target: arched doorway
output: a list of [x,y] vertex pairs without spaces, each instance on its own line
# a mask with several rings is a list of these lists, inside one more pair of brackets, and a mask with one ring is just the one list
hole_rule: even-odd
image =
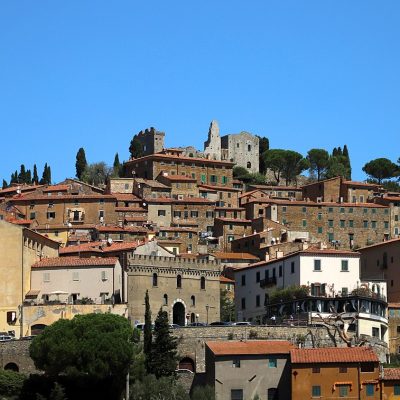
[[37,335],[41,334],[46,327],[48,325],[42,324],[36,324],[31,326],[31,335]]
[[9,363],[4,366],[4,370],[14,371],[15,372],[19,372],[19,368],[18,365],[12,362]]
[[183,326],[185,325],[185,309],[184,305],[180,302],[176,302],[173,307],[173,323],[176,324]]
[[194,362],[191,358],[187,357],[184,357],[179,363],[179,369],[185,369],[190,371],[195,372],[194,363]]

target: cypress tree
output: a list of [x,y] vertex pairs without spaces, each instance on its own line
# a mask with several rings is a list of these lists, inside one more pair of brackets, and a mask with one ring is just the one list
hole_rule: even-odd
[[4,189],[8,187],[7,181],[3,179],[2,185],[2,189]]
[[76,157],[76,176],[80,181],[82,178],[82,176],[87,166],[87,162],[84,148],[80,147],[78,151]]
[[26,170],[24,164],[21,164],[20,168],[20,172],[18,176],[18,182],[21,183],[26,183]]
[[52,182],[51,175],[51,168],[52,167],[48,166],[47,171],[47,184],[51,185],[51,180]]
[[26,176],[25,183],[29,184],[33,183],[32,182],[31,170],[29,169],[26,171],[25,178]]
[[33,167],[33,172],[32,183],[37,185],[39,183],[39,179],[37,171],[37,167],[35,163]]
[[144,353],[146,357],[146,370],[148,371],[148,364],[150,360],[150,356],[152,345],[152,336],[151,315],[151,311],[150,307],[148,290],[146,290],[145,299],[145,322],[143,331],[144,335],[144,348],[143,346]]
[[170,333],[168,319],[168,313],[160,308],[155,322],[154,331],[154,342],[151,349],[148,372],[153,374],[158,378],[165,376],[170,376],[175,374],[177,363],[177,342],[176,338],[172,337]]
[[40,179],[40,184],[50,184],[51,182],[51,171],[50,166],[46,165],[48,164],[46,162],[45,164],[41,180]]

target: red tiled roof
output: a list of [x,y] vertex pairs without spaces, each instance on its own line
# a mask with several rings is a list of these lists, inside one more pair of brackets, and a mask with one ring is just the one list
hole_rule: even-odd
[[198,185],[199,188],[203,188],[208,189],[225,191],[236,192],[241,192],[241,190],[236,188],[224,186],[209,185],[203,184]]
[[358,249],[358,251],[360,251],[364,250],[381,246],[388,245],[386,244],[400,243],[400,238],[394,238],[396,239],[392,239],[384,241],[375,244],[369,245],[371,246],[366,246]]
[[66,191],[70,188],[69,187],[68,185],[54,185],[43,188],[43,192],[59,192]]
[[20,219],[10,218],[6,218],[6,221],[17,225],[27,225],[29,226],[32,222],[32,220],[26,219]]
[[289,354],[289,352],[294,346],[290,342],[281,340],[273,341],[264,340],[246,341],[210,341],[205,343],[211,351],[217,356],[230,355],[246,355],[281,354]]
[[219,259],[223,259],[248,260],[257,260],[260,258],[250,253],[245,253],[225,252],[215,252],[214,254],[215,258]]
[[245,211],[245,208],[241,207],[215,207],[215,210],[217,211],[221,210],[219,211]]
[[127,216],[123,219],[128,222],[138,222],[147,221],[147,215],[145,216]]
[[17,190],[21,190],[21,192],[28,191],[32,191],[37,189],[43,187],[43,185],[22,185],[20,186],[14,186],[0,190],[0,195],[3,195],[9,193],[16,192]]
[[226,283],[235,284],[235,281],[231,279],[221,275],[220,278],[220,282],[222,283]]
[[215,221],[219,220],[223,222],[234,223],[249,224],[253,221],[246,219],[239,219],[223,217],[218,217],[214,219],[216,220]]
[[60,200],[77,200],[75,199],[82,200],[99,199],[110,200],[114,200],[116,199],[114,195],[96,194],[97,193],[91,194],[81,194],[75,195],[69,194],[65,194],[54,196],[50,196],[41,194],[31,193],[18,196],[12,196],[12,201],[21,202],[26,202],[36,200],[45,200],[54,202]]
[[197,230],[191,228],[183,227],[159,227],[159,231],[165,231],[169,232],[169,231],[173,232],[177,231],[178,232],[192,232],[197,234]]
[[113,196],[119,201],[129,201],[140,202],[143,200],[133,194],[129,193],[113,193]]
[[100,258],[90,258],[68,257],[57,257],[55,258],[45,258],[40,261],[33,264],[31,268],[36,268],[69,267],[104,266],[113,266],[118,262],[118,258],[114,257]]
[[125,226],[121,227],[117,226],[97,226],[96,229],[100,232],[129,232],[127,233],[134,232],[147,232],[148,230],[147,228],[138,226]]
[[250,186],[255,188],[259,190],[268,190],[287,191],[302,191],[302,189],[301,187],[291,186],[283,186],[263,185],[256,185],[252,184],[248,186]]
[[154,159],[155,160],[159,159],[160,160],[187,161],[192,163],[213,164],[224,165],[233,167],[234,163],[223,161],[218,161],[204,158],[190,157],[174,155],[164,154],[161,152],[156,153],[127,161],[126,164],[141,162],[146,160],[150,160]]
[[109,253],[121,251],[132,250],[144,244],[144,242],[135,241],[123,242],[117,242],[107,243],[100,241],[94,242],[82,243],[79,245],[74,245],[60,248],[59,253],[61,255],[65,254],[88,253]]
[[263,198],[257,198],[249,201],[247,204],[256,203],[284,205],[298,205],[314,207],[316,206],[321,207],[319,206],[342,207],[351,207],[355,208],[359,207],[368,208],[388,208],[388,206],[378,204],[374,203],[350,203],[328,202],[320,202],[301,200],[294,200]]
[[400,380],[400,368],[384,368],[383,371],[383,380]]
[[162,177],[170,181],[185,181],[196,182],[197,180],[195,178],[189,177],[185,175],[165,175]]
[[342,184],[349,186],[356,186],[363,187],[378,188],[383,186],[378,184],[369,183],[354,181],[343,181]]
[[128,207],[118,206],[120,207],[116,207],[115,210],[117,212],[137,212],[146,213],[149,211],[145,208],[139,207]]
[[320,348],[294,349],[290,350],[291,360],[292,364],[325,363],[334,363],[345,362],[349,363],[362,362],[374,362],[378,363],[379,359],[372,349],[368,347],[346,347],[338,348]]

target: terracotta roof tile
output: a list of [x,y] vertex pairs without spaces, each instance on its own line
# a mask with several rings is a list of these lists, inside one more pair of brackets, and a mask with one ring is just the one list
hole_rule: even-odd
[[112,193],[113,196],[119,201],[127,201],[136,202],[140,202],[143,200],[133,194],[129,193]]
[[224,186],[209,185],[203,184],[198,185],[199,188],[203,188],[208,189],[226,191],[233,192],[237,192],[237,193],[241,192],[241,190],[236,188]]
[[383,380],[400,380],[400,368],[384,368],[383,371]]
[[247,219],[243,219],[222,217],[217,217],[216,216],[215,221],[219,220],[223,222],[232,223],[250,224],[251,224],[252,221]]
[[235,284],[235,280],[233,280],[224,276],[221,275],[220,278],[220,282],[222,283],[226,283]]
[[245,253],[225,252],[215,252],[214,255],[217,259],[221,259],[250,260],[257,260],[260,258],[250,253]]
[[289,351],[294,347],[289,341],[269,341],[265,340],[245,341],[233,341],[214,341],[206,342],[206,344],[211,351],[217,356],[230,355],[246,355],[289,354]]
[[368,347],[344,347],[340,348],[326,348],[294,349],[290,350],[291,360],[292,364],[324,363],[334,363],[345,362],[349,363],[360,362],[374,362],[378,363],[379,359],[372,349]]
[[42,189],[44,193],[45,192],[57,192],[68,191],[69,187],[68,185],[52,185]]
[[118,258],[114,257],[102,258],[90,258],[68,257],[58,257],[54,258],[45,258],[40,261],[33,264],[31,268],[50,268],[57,267],[61,268],[68,267],[78,267],[101,266],[113,266],[118,262]]

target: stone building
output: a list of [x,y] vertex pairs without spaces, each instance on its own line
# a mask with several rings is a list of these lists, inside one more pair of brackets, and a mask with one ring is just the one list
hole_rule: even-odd
[[234,162],[238,166],[245,168],[251,173],[255,173],[259,172],[259,138],[247,132],[242,132],[238,134],[231,134],[223,136],[221,139],[222,159]]
[[386,194],[382,196],[373,198],[375,203],[387,206],[390,208],[390,221],[391,231],[390,233],[392,238],[396,238],[400,237],[400,193],[395,194]]
[[148,290],[153,319],[155,319],[160,308],[168,312],[170,323],[175,323],[184,326],[191,322],[207,322],[218,321],[220,317],[220,263],[215,261],[198,260],[189,258],[159,257],[153,256],[134,256],[129,258],[128,275],[128,297],[129,315],[132,321],[143,323],[145,310],[144,301],[146,290]]
[[[197,184],[206,184],[214,186],[221,186],[232,187],[233,175],[233,168],[234,164],[230,162],[214,160],[204,158],[186,157],[182,155],[182,151],[175,149],[166,149],[161,152],[131,160],[125,163],[126,173],[127,178],[134,175],[134,177],[153,180],[157,178],[161,173],[165,172],[170,176],[172,175],[185,176],[196,179]],[[140,195],[134,191],[135,194]]]
[[343,248],[362,247],[366,245],[387,240],[390,236],[390,218],[389,207],[371,203],[348,203],[278,200],[273,199],[256,199],[242,205],[246,208],[246,217],[253,220],[258,217],[263,217],[282,224],[292,231],[309,231],[310,242],[324,241]]
[[217,120],[213,120],[210,125],[208,134],[208,138],[206,142],[204,142],[204,151],[203,153],[205,157],[214,160],[221,160],[221,138],[219,132],[219,128]]
[[143,155],[147,155],[156,153],[162,151],[164,147],[164,143],[165,133],[158,131],[153,127],[149,129],[145,129],[145,131],[141,131],[135,136],[137,140],[141,143],[143,150]]

